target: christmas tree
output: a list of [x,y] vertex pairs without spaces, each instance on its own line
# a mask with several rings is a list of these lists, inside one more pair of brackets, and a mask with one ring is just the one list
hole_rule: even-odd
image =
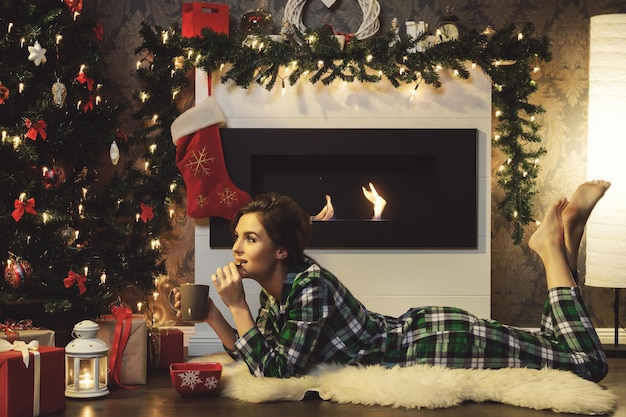
[[[101,26],[83,11],[82,0],[44,1],[4,0],[0,5],[0,128],[2,138],[0,149],[0,257],[4,257],[4,279],[0,281],[0,306],[36,301],[42,302],[45,312],[66,311],[74,313],[76,318],[94,317],[109,311],[109,304],[125,289],[132,287],[146,294],[152,290],[156,276],[166,271],[160,256],[159,233],[169,227],[168,195],[176,193],[155,176],[150,167],[159,167],[159,161],[129,157],[146,144],[143,140],[132,141],[119,129],[118,120],[124,109],[108,88],[103,58],[103,35]],[[153,155],[153,148],[145,151],[146,159]]]

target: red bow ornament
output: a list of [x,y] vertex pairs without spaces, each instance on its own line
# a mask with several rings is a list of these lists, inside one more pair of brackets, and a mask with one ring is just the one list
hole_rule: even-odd
[[95,27],[93,29],[94,32],[98,41],[103,42],[104,32],[102,25],[101,26],[100,22],[97,22]]
[[83,0],[64,0],[65,5],[67,6],[69,11],[72,13],[79,13],[82,11],[83,5]]
[[143,203],[141,203],[141,207],[142,211],[141,218],[144,223],[146,223],[154,218],[153,207]]
[[14,211],[12,212],[12,216],[16,222],[19,222],[25,212],[35,215],[38,213],[35,209],[35,198],[31,198],[25,201],[18,199],[14,200]]
[[82,84],[87,84],[87,87],[88,91],[92,91],[95,83],[94,79],[92,78],[87,77],[83,70],[81,70],[76,78],[77,81]]
[[93,97],[89,96],[87,101],[86,102],[83,106],[83,112],[85,113],[89,110],[93,110],[94,106],[94,102]]
[[97,82],[92,78],[90,78],[85,75],[85,71],[81,69],[77,76],[76,77],[76,81],[77,81],[82,84],[87,84],[87,90],[92,91],[93,89],[93,85]]
[[84,275],[78,274],[70,270],[67,277],[64,280],[64,284],[66,288],[71,287],[75,282],[79,288],[79,294],[82,295],[87,289],[85,284],[86,282],[86,276]]
[[25,124],[28,129],[27,136],[31,140],[35,141],[38,135],[44,140],[46,140],[47,136],[45,129],[48,126],[44,120],[40,120],[34,123],[32,123],[31,119],[27,118],[25,120]]

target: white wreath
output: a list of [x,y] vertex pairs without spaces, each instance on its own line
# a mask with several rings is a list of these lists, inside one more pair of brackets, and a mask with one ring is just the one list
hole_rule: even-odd
[[[380,23],[378,18],[381,8],[378,0],[357,0],[363,12],[363,21],[358,30],[354,33],[354,37],[359,40],[367,39],[375,34],[380,29]],[[307,0],[288,0],[285,9],[284,19],[288,21],[302,31],[306,31],[306,28],[302,21],[302,12]]]

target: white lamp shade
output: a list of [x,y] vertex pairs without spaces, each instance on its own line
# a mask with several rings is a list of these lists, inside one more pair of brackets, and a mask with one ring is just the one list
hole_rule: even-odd
[[590,37],[589,93],[588,122],[588,179],[603,179],[611,181],[611,187],[597,205],[587,225],[586,285],[595,287],[626,288],[626,93],[626,13],[591,16]]

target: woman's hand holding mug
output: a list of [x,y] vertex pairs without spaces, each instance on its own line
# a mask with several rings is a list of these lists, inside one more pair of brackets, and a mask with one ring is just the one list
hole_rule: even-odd
[[212,304],[209,298],[209,286],[202,284],[186,283],[174,288],[169,292],[169,302],[171,307],[177,312],[176,315],[184,321],[199,322],[204,322],[208,316],[210,303]]

